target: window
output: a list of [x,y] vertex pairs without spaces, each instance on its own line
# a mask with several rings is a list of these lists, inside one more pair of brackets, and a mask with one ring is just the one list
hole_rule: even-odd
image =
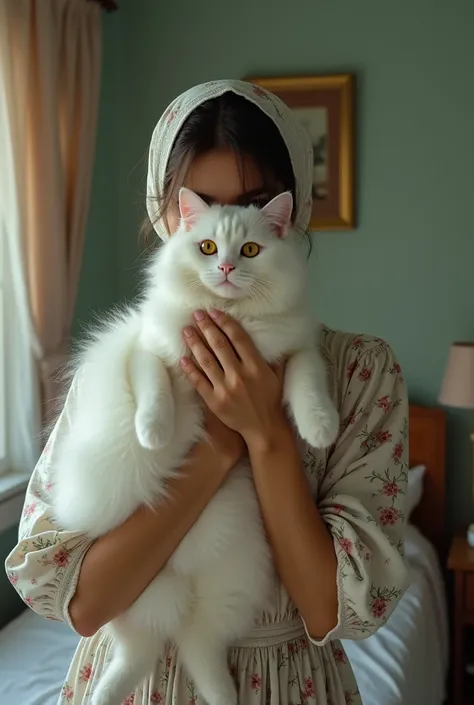
[[26,50],[30,37],[30,24],[17,20],[17,3],[0,2],[0,242],[0,532],[18,523],[26,485],[37,459],[38,449],[39,415],[37,405],[37,372],[32,340],[32,327],[29,310],[29,298],[24,237],[28,220],[28,203],[19,184],[25,184],[26,117],[30,114],[25,109],[29,86],[22,73],[23,63],[17,58],[28,57]]
[[0,222],[0,475],[4,473],[8,467],[7,456],[7,441],[5,384],[6,378],[5,361],[5,334],[4,295],[4,269],[5,263],[4,240],[4,224],[2,214]]

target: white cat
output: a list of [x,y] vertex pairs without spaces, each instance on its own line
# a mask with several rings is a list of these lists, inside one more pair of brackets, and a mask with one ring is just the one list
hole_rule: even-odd
[[[107,324],[86,347],[79,361],[77,397],[72,401],[70,432],[59,438],[54,487],[57,520],[67,529],[85,531],[95,539],[122,523],[140,504],[166,500],[166,481],[176,475],[192,445],[204,435],[202,404],[178,365],[186,350],[181,333],[196,309],[220,308],[236,318],[251,335],[264,358],[270,363],[288,355],[283,396],[300,435],[313,446],[326,447],[334,441],[338,430],[338,415],[327,393],[325,369],[318,353],[317,329],[307,304],[307,266],[291,227],[292,195],[280,194],[262,209],[208,206],[189,189],[182,189],[179,198],[181,221],[179,229],[154,255],[143,300]],[[231,705],[237,702],[236,690],[227,665],[227,647],[252,627],[259,612],[269,604],[274,575],[248,461],[242,461],[235,467],[163,569],[127,612],[106,626],[114,638],[114,656],[93,694],[92,705],[119,705],[155,667],[169,640],[179,647],[179,655],[203,697],[211,705]]]

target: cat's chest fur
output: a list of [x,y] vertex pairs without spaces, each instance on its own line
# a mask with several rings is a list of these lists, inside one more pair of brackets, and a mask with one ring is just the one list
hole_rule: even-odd
[[[307,310],[294,310],[287,313],[275,315],[255,316],[233,314],[248,334],[264,359],[271,362],[285,355],[311,344],[314,339],[315,327]],[[188,353],[183,333],[184,328],[188,326],[196,326],[196,322],[193,318],[192,310],[168,309],[166,313],[155,320],[152,325],[143,325],[138,345],[159,356],[168,365],[174,366],[179,362],[180,358]]]

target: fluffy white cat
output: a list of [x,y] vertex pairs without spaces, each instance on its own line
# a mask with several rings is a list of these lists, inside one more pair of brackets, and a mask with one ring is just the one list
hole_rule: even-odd
[[[57,519],[63,527],[99,537],[123,522],[140,504],[167,501],[166,482],[179,471],[191,446],[204,436],[202,404],[178,365],[186,351],[181,330],[192,322],[192,311],[217,307],[235,317],[250,334],[264,358],[270,363],[288,355],[283,396],[301,437],[314,447],[326,447],[334,441],[338,430],[338,416],[327,391],[325,369],[318,352],[317,327],[310,314],[307,299],[307,266],[291,225],[292,195],[281,193],[262,209],[207,205],[193,192],[182,188],[179,199],[181,221],[179,229],[154,255],[142,301],[107,323],[85,347],[78,364],[78,393],[71,403],[70,431],[59,438],[55,466],[54,496]],[[158,575],[127,612],[106,625],[114,640],[113,657],[92,696],[92,705],[119,705],[155,667],[169,640],[178,645],[180,658],[209,705],[232,705],[238,698],[227,664],[227,647],[252,627],[259,612],[268,605],[275,577],[248,462],[243,460],[236,466]]]

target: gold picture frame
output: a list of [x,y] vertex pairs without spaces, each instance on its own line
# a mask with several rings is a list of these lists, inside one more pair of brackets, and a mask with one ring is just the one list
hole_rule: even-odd
[[313,196],[313,209],[309,230],[347,230],[355,228],[354,181],[354,90],[355,80],[353,74],[336,74],[331,75],[288,77],[282,78],[246,78],[249,82],[267,89],[281,98],[291,109],[295,111],[310,134],[315,152]]

